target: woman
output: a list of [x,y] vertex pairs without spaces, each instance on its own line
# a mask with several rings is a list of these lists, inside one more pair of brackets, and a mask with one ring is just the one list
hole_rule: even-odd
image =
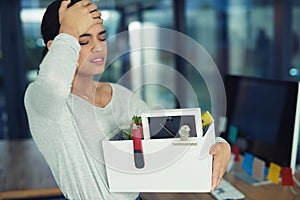
[[[75,1],[67,0],[57,0],[48,7],[43,18],[41,29],[46,48],[44,53],[45,57],[40,65],[39,73],[35,81],[28,86],[25,96],[25,105],[32,135],[39,149],[49,165],[57,183],[66,198],[71,199],[120,199],[125,200],[140,198],[137,193],[109,193],[104,163],[100,162],[103,155],[98,149],[102,149],[101,140],[122,125],[127,125],[131,123],[131,117],[147,110],[146,104],[132,95],[133,93],[120,85],[103,82],[94,82],[93,76],[104,71],[107,53],[107,45],[105,39],[105,30],[102,24],[101,13],[97,11],[97,7],[88,0]],[[214,156],[213,171],[213,189],[219,184],[224,173],[230,157],[230,146],[225,142],[216,144],[210,152]]]

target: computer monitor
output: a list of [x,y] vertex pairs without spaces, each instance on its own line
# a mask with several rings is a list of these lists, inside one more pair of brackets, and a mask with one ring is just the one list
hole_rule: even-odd
[[[265,161],[267,166],[272,162],[277,164],[282,167],[291,167],[293,174],[295,171],[297,152],[300,115],[300,94],[298,82],[284,81],[241,76],[227,75],[224,80],[227,98],[227,126],[226,131],[222,135],[232,145],[237,145],[241,153],[248,152]],[[230,131],[237,130],[236,138],[233,138]]]

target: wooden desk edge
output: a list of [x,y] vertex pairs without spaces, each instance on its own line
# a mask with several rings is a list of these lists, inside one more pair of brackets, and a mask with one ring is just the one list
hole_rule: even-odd
[[43,189],[25,190],[19,190],[3,192],[0,192],[0,199],[3,200],[16,199],[29,198],[44,197],[48,197],[61,196],[63,195],[59,188],[50,188],[48,189]]

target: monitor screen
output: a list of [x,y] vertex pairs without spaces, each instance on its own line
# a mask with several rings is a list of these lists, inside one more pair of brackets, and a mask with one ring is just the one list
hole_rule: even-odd
[[297,110],[299,110],[299,83],[279,80],[274,80],[250,77],[227,75],[225,78],[225,86],[227,98],[227,128],[223,136],[228,140],[230,144],[238,146],[241,153],[248,152],[265,161],[268,166],[271,161],[283,167],[286,166],[292,167],[293,171],[295,166],[298,141],[299,123],[299,115]]

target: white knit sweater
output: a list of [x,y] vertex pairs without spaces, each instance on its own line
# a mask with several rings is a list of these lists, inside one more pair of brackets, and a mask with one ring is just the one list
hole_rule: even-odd
[[122,125],[130,125],[132,115],[138,115],[148,108],[140,99],[134,97],[133,93],[121,86],[116,84],[110,84],[113,89],[112,98],[109,104],[104,108],[96,107],[81,98],[70,93],[71,86],[74,76],[80,49],[80,46],[75,38],[66,34],[60,34],[54,40],[49,51],[40,66],[40,70],[36,80],[29,85],[26,91],[25,98],[25,105],[28,117],[30,128],[33,138],[42,154],[49,165],[57,183],[66,198],[71,199],[97,200],[102,199],[107,200],[111,199],[126,200],[132,200],[137,197],[138,193],[110,193],[109,190],[103,158],[101,140],[106,137]]

